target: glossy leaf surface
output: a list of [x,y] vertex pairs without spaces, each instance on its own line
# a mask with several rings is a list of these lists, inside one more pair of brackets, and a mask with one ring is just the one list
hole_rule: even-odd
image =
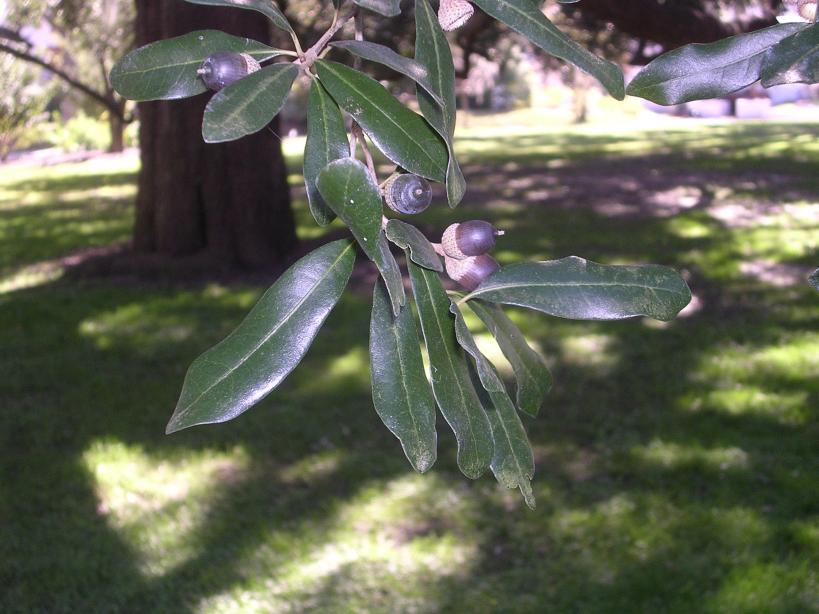
[[388,17],[393,17],[400,14],[400,0],[354,0],[354,3],[364,8]]
[[402,307],[406,302],[406,295],[404,290],[403,279],[400,269],[395,258],[392,254],[384,232],[379,233],[378,244],[378,252],[376,256],[375,263],[386,285],[392,304],[394,315],[398,315]]
[[359,161],[349,157],[333,161],[319,173],[317,184],[320,193],[327,205],[350,229],[364,252],[378,267],[387,285],[396,315],[405,301],[405,295],[400,271],[381,230],[382,206],[380,189],[371,176],[366,166]]
[[292,27],[274,0],[185,0],[194,4],[231,7],[253,10],[263,14],[267,17],[279,28],[287,32],[293,32]]
[[371,260],[375,260],[378,249],[378,239],[381,228],[382,208],[380,190],[364,164],[354,158],[342,158],[329,163],[319,174],[317,182],[318,189],[327,204],[352,232],[364,252]]
[[195,425],[228,421],[238,416],[269,394],[301,361],[326,318],[340,297],[351,274],[355,256],[353,242],[341,240],[323,246],[299,260],[266,292],[240,325],[225,339],[195,360],[187,372],[180,398],[166,430],[170,433]]
[[466,191],[466,183],[455,156],[453,141],[456,121],[455,73],[450,47],[436,15],[430,6],[428,0],[416,0],[416,60],[428,71],[428,86],[419,83],[423,89],[417,89],[418,104],[423,115],[434,129],[439,133],[446,143],[448,154],[446,178],[447,199],[450,206],[455,208],[461,201]]
[[388,47],[375,43],[363,41],[346,40],[329,43],[333,47],[345,50],[363,59],[379,63],[390,68],[395,71],[406,76],[424,88],[427,92],[431,93],[437,102],[442,104],[429,79],[429,73],[423,65],[413,59],[400,55]]
[[425,268],[440,272],[444,271],[441,260],[429,241],[417,228],[398,219],[390,219],[387,224],[386,231],[387,238],[402,249],[407,250],[412,261]]
[[545,397],[552,387],[552,377],[541,355],[529,346],[522,332],[498,305],[477,300],[468,302],[470,307],[486,326],[495,339],[502,352],[513,368],[517,387],[516,392],[516,406],[522,411],[534,417],[539,411]]
[[724,96],[750,85],[759,79],[761,67],[766,53],[782,39],[803,28],[804,24],[788,23],[774,26],[750,33],[738,35],[712,43],[687,45],[661,55],[650,63],[632,80],[627,89],[627,94],[640,97],[662,105],[674,105],[690,101]]
[[533,309],[558,317],[585,320],[613,320],[643,315],[664,321],[674,318],[690,301],[691,293],[685,282],[675,270],[657,265],[603,265],[572,256],[560,260],[540,262],[522,262],[505,267],[485,280],[477,289],[465,297],[464,301],[477,298],[495,303],[504,303]]
[[526,433],[515,408],[495,367],[479,350],[458,308],[453,304],[451,309],[456,318],[455,329],[458,342],[465,351],[471,355],[474,361],[474,372],[477,377],[472,377],[490,423],[494,445],[493,457],[490,466],[498,482],[510,489],[519,488],[527,504],[531,509],[535,509],[535,499],[530,485],[535,470],[533,453]]
[[346,129],[340,109],[318,81],[314,81],[310,91],[307,116],[307,130],[305,143],[303,172],[310,211],[317,223],[322,226],[329,224],[336,216],[322,197],[316,184],[319,173],[332,161],[349,156],[350,152]]
[[809,27],[785,39],[778,45],[771,50],[764,60],[761,76],[763,86],[770,87],[775,85],[795,83],[819,83],[819,24],[814,24]]
[[200,30],[181,36],[160,41],[141,47],[124,56],[113,68],[110,75],[112,86],[119,94],[128,99],[138,101],[181,99],[194,96],[209,90],[196,72],[208,57],[216,52],[229,51],[249,54],[260,62],[280,55],[281,51],[250,39],[232,36],[216,30]]
[[455,435],[458,447],[457,459],[459,468],[469,478],[476,479],[490,466],[493,453],[493,444],[490,424],[470,378],[466,358],[455,337],[454,320],[449,310],[451,303],[436,273],[416,265],[408,258],[409,271],[430,363],[432,389],[436,402]]
[[387,427],[400,441],[406,455],[415,470],[424,473],[434,464],[437,456],[437,436],[435,426],[435,404],[425,372],[420,350],[420,341],[413,314],[409,305],[400,310],[398,315],[394,317],[389,296],[382,280],[378,280],[374,289],[369,343],[373,400],[377,413]]
[[292,64],[276,64],[263,68],[232,84],[220,91],[211,98],[204,112],[202,133],[205,141],[211,143],[231,141],[259,131],[266,127],[284,105],[294,80],[298,74],[298,69]]
[[360,72],[341,64],[320,60],[315,63],[322,83],[342,109],[353,116],[376,146],[391,160],[409,172],[440,182],[445,182],[448,155],[444,142],[422,117],[408,109],[387,91],[381,84]]
[[488,14],[526,37],[534,44],[553,56],[566,60],[596,78],[615,99],[622,100],[625,96],[623,75],[619,68],[613,63],[600,59],[569,37],[559,29],[540,11],[539,3],[528,0],[471,0]]

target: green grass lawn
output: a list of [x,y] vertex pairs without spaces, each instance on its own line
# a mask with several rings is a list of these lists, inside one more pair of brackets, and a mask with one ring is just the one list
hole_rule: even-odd
[[[819,295],[803,279],[819,262],[819,124],[672,124],[650,129],[475,127],[462,133],[458,144],[471,184],[466,202],[452,214],[441,203],[415,220],[426,230],[439,232],[453,220],[485,218],[508,230],[496,253],[503,263],[577,255],[608,263],[656,262],[684,270],[696,295],[696,307],[671,324],[634,320],[612,323],[567,322],[519,310],[510,313],[547,357],[557,382],[538,419],[524,419],[535,449],[537,511],[529,511],[516,492],[502,490],[489,475],[472,483],[458,473],[454,460],[455,443],[441,421],[438,463],[426,476],[415,475],[370,404],[367,348],[368,293],[346,293],[301,365],[265,402],[231,423],[162,435],[189,362],[237,324],[263,288],[215,283],[196,287],[61,278],[60,259],[82,248],[126,241],[131,226],[136,162],[107,160],[42,169],[0,169],[0,612],[426,612],[819,613]],[[292,177],[301,236],[321,235],[312,227],[295,171]],[[292,169],[297,169],[299,141],[285,143]],[[486,334],[481,345],[497,357]]]

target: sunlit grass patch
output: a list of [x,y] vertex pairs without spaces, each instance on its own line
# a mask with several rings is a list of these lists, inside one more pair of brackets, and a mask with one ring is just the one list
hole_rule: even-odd
[[146,576],[157,576],[182,563],[197,552],[195,533],[210,511],[214,496],[222,485],[242,479],[249,462],[246,452],[240,447],[227,451],[207,450],[174,458],[162,458],[149,455],[138,446],[131,446],[111,440],[99,440],[90,445],[83,455],[84,466],[93,479],[98,500],[97,512],[128,541],[140,560],[140,568]]

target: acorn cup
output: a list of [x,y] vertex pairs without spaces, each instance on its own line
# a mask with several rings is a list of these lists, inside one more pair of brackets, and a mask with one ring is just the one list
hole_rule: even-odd
[[489,223],[481,220],[472,220],[465,222],[452,224],[444,231],[441,242],[442,248],[446,255],[455,259],[463,259],[487,253],[494,247],[497,236],[503,235],[504,231],[498,230]]
[[246,76],[259,70],[261,64],[254,58],[247,54],[232,52],[217,52],[208,57],[197,71],[197,73],[209,89],[217,92]]
[[470,292],[474,290],[488,277],[500,269],[499,263],[492,257],[486,254],[476,255],[462,259],[458,259],[447,256],[444,257],[447,275],[454,281]]
[[797,5],[797,10],[800,15],[801,16],[808,21],[815,21],[817,12],[817,0],[798,0]]
[[414,215],[422,212],[428,208],[432,199],[431,186],[427,180],[417,175],[406,173],[396,173],[388,178],[383,187],[384,199],[389,208],[398,213]]

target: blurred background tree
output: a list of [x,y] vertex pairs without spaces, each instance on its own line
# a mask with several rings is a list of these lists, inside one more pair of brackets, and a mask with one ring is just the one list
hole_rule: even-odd
[[48,86],[39,79],[40,71],[33,70],[26,65],[15,60],[13,56],[0,53],[0,161],[5,162],[9,154],[13,149],[31,144],[25,141],[32,139],[32,134],[36,134],[35,125],[47,118],[46,107],[53,93]]
[[66,96],[72,97],[72,102],[84,110],[104,109],[110,132],[109,152],[123,151],[125,126],[135,118],[126,109],[126,101],[115,93],[108,82],[108,73],[114,62],[132,47],[134,10],[132,0],[24,0],[10,3],[0,23],[0,50],[18,59],[43,68],[67,86]]
[[[294,249],[297,241],[276,119],[267,131],[228,145],[205,145],[200,138],[200,119],[206,96],[179,104],[143,103],[135,115],[111,89],[106,76],[113,62],[132,47],[198,29],[216,28],[286,47],[288,38],[252,11],[233,11],[172,0],[19,0],[8,8],[0,29],[0,51],[42,67],[65,83],[82,107],[104,107],[111,131],[110,151],[123,149],[123,127],[138,114],[140,122],[141,165],[133,246],[137,252],[173,257],[205,257],[206,263],[251,268],[276,266]],[[571,5],[546,4],[548,15],[594,52],[624,64],[643,64],[662,52],[690,42],[704,42],[770,25],[781,8],[780,0],[587,0]],[[586,95],[591,86],[584,75],[543,54],[478,10],[472,20],[453,34],[461,105],[482,104],[508,108],[528,101],[530,90],[520,77],[520,64],[533,57],[546,72],[560,71],[564,82],[574,86],[574,120],[583,121],[587,116]],[[414,46],[411,2],[404,3],[402,16],[387,21],[367,11],[363,22],[370,38],[411,56]],[[280,0],[279,4],[307,46],[317,39],[330,23],[333,15],[327,4],[310,0]],[[376,79],[389,80],[397,93],[410,91],[411,85],[384,67],[370,64],[366,68]],[[287,124],[298,129],[305,105],[293,105],[283,115]]]

